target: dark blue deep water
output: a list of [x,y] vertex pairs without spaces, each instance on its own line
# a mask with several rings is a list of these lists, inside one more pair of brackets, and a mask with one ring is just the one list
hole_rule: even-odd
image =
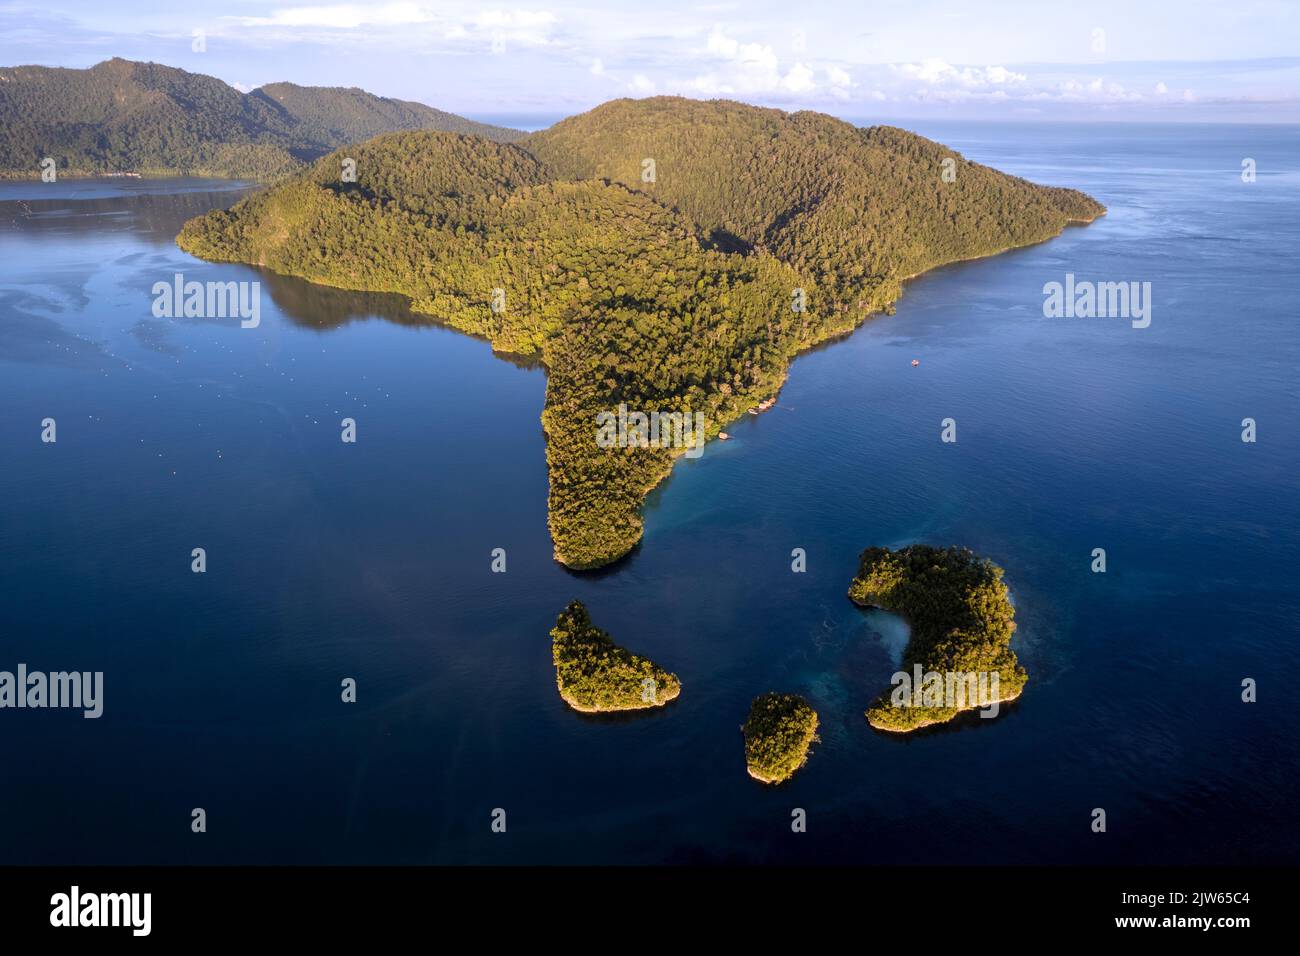
[[[1300,129],[1277,126],[1023,125],[922,127],[973,159],[1042,182],[1083,188],[1110,207],[1106,218],[1040,246],[940,270],[910,283],[896,313],[797,359],[775,410],[739,421],[650,497],[644,545],[601,576],[571,574],[552,562],[546,522],[542,371],[494,357],[486,344],[410,317],[399,304],[191,259],[172,244],[183,219],[240,195],[215,181],[0,185],[0,669],[104,671],[105,714],[0,709],[0,863],[75,862],[967,862],[1298,862],[1300,559]],[[1031,677],[1023,698],[998,719],[901,739],[871,732],[861,713],[895,668],[896,636],[844,597],[860,548],[916,542],[968,545],[1003,565],[1018,608],[1017,650]],[[560,607],[578,597],[617,641],[678,673],[685,692],[665,711],[618,721],[569,712],[555,691],[548,632]],[[805,693],[822,716],[821,744],[790,784],[768,789],[746,777],[740,728],[752,696],[771,689]],[[260,279],[262,324],[153,318],[150,288],[180,270],[190,279]],[[1044,318],[1042,286],[1070,272],[1083,280],[1152,282],[1153,322]],[[358,420],[356,445],[338,440],[343,416]],[[358,680],[358,703],[340,702],[342,678]],[[207,809],[208,833],[190,833],[193,807]],[[807,549],[808,573],[791,573],[791,549]],[[207,549],[208,572],[190,573],[193,547]],[[43,418],[57,419],[58,443],[39,441]],[[958,421],[956,445],[938,440],[945,417]],[[1089,571],[1095,547],[1107,549],[1108,573]],[[808,811],[807,833],[790,832],[794,807]],[[507,833],[490,832],[492,809],[507,810]],[[507,549],[507,574],[489,571],[496,547]],[[1095,807],[1108,811],[1107,833],[1090,832]],[[1258,442],[1240,441],[1245,417],[1258,421]],[[1258,681],[1258,703],[1240,701],[1246,677]],[[1258,162],[1258,181],[1240,181],[1245,157]]]

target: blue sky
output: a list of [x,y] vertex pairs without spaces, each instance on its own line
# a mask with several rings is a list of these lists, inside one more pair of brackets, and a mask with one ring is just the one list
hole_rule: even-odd
[[[0,65],[36,64],[83,67],[113,56],[150,60],[220,77],[244,90],[280,79],[311,85],[354,86],[471,115],[575,113],[610,98],[668,93],[707,98],[726,97],[787,108],[814,108],[853,118],[1099,119],[1300,122],[1300,4],[1292,0],[1092,0],[1083,3],[1046,0],[924,0],[909,2],[678,2],[671,0],[515,3],[397,0],[334,3],[329,0],[190,0],[161,8],[157,0],[0,2]],[[193,50],[195,30],[204,31],[205,50]]]

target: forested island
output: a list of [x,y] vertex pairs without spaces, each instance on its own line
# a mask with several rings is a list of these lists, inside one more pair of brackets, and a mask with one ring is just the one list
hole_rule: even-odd
[[289,83],[272,83],[245,94],[216,78],[158,64],[113,58],[86,69],[23,66],[0,68],[0,177],[39,177],[41,161],[50,157],[59,178],[130,173],[152,176],[193,175],[269,181],[288,175],[335,148],[391,131],[429,129],[454,131],[505,141],[522,137],[522,132],[479,123],[417,103],[380,97],[355,88],[304,87]]
[[[642,537],[641,502],[670,471],[680,448],[636,446],[603,447],[595,439],[595,417],[622,406],[643,412],[703,414],[709,439],[746,410],[776,396],[793,356],[891,306],[906,278],[938,265],[1042,241],[1105,212],[1102,206],[1078,191],[1039,186],[970,162],[935,142],[892,127],[860,128],[822,114],[758,108],[735,102],[659,98],[614,101],[511,144],[444,132],[389,133],[324,157],[307,170],[235,205],[189,222],[177,241],[199,258],[252,264],[339,288],[404,294],[417,312],[489,340],[496,350],[540,358],[549,372],[543,423],[550,481],[548,518],[556,559],[571,568],[598,568],[627,554]],[[342,180],[343,159],[355,159],[356,182]]]
[[818,715],[801,696],[790,694],[768,693],[754,699],[743,729],[747,767],[750,776],[764,783],[781,783],[790,778],[806,762],[810,745],[817,740]]
[[617,646],[606,632],[594,626],[584,605],[575,600],[561,612],[551,633],[553,657],[559,694],[571,708],[584,712],[603,712],[637,710],[660,707],[679,696],[682,687],[677,677],[648,660]]
[[[1019,696],[1028,677],[1008,645],[1015,630],[1014,613],[1000,567],[964,548],[914,545],[895,551],[877,546],[862,551],[858,572],[847,594],[857,605],[878,607],[902,615],[912,630],[902,659],[901,679],[875,701],[865,713],[870,724],[878,730],[904,732],[953,719],[959,713],[988,703],[1010,701]],[[970,683],[960,684],[957,679],[972,675],[985,677],[984,687],[995,688],[992,700],[970,700]],[[938,675],[938,680],[913,681],[913,675]],[[953,699],[954,690],[966,699]]]

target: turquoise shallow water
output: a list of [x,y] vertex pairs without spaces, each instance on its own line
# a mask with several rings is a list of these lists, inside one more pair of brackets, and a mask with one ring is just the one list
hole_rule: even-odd
[[[0,711],[0,813],[3,862],[1296,862],[1300,848],[1292,807],[1298,788],[1297,629],[1300,302],[1300,132],[1288,127],[951,126],[920,129],[979,161],[1043,182],[1084,188],[1110,207],[1106,218],[1033,248],[939,270],[910,283],[896,313],[797,359],[776,409],[739,422],[650,496],[643,546],[601,575],[575,575],[552,563],[546,530],[542,371],[494,358],[486,344],[424,323],[397,303],[190,259],[171,243],[180,221],[238,196],[226,183],[0,184],[0,575],[0,666],[105,671],[105,717],[91,722],[67,712]],[[861,547],[919,542],[969,545],[1003,565],[1018,607],[1016,648],[1032,679],[1022,699],[996,719],[902,739],[871,733],[861,712],[893,671],[900,641],[894,623],[854,608],[844,596]],[[555,695],[547,632],[561,606],[577,596],[619,641],[677,672],[685,692],[664,712],[622,720],[577,717]],[[790,785],[765,789],[745,776],[739,728],[753,695],[774,689],[805,693],[822,715],[821,744]],[[190,279],[260,279],[265,293],[261,326],[152,318],[149,288],[180,270]],[[1151,281],[1153,323],[1043,318],[1042,285],[1070,273],[1096,281]],[[210,815],[206,839],[188,830],[194,806]],[[357,445],[338,441],[341,417],[358,420]],[[359,702],[340,704],[339,681],[357,678]],[[189,573],[191,548],[207,548],[208,573]],[[43,417],[59,421],[56,446],[38,441]],[[491,549],[507,548],[508,573],[489,573]],[[808,833],[790,833],[791,808],[808,810]],[[1109,572],[1090,573],[1092,548],[1107,548]],[[1259,681],[1259,703],[1240,702],[1242,678]],[[1259,181],[1240,183],[1240,159],[1257,159]],[[1108,833],[1089,832],[1092,808],[1108,810]],[[1259,442],[1240,442],[1242,417],[1258,420]],[[957,419],[958,443],[938,441],[945,417]],[[507,809],[507,834],[489,832],[495,807]],[[794,547],[808,552],[807,574],[790,573]]]

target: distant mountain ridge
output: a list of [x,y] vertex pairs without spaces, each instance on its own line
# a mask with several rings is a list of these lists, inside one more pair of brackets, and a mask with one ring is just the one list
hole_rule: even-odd
[[498,142],[511,142],[526,135],[520,131],[478,122],[416,102],[377,96],[355,87],[308,87],[286,82],[263,85],[249,94],[287,111],[302,130],[321,142],[334,146],[358,142],[387,132],[429,130],[475,135]]
[[0,175],[36,176],[43,157],[52,157],[61,176],[128,172],[207,175],[268,180],[288,174],[335,148],[388,132],[434,130],[471,134],[502,142],[523,138],[523,132],[479,123],[417,103],[381,97],[355,88],[308,87],[276,82],[245,94],[218,79],[168,66],[113,58],[86,69],[27,66],[0,68]]

